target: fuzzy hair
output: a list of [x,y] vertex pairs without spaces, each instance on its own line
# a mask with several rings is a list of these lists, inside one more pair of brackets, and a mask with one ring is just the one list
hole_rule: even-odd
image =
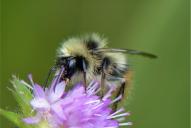
[[[111,74],[113,72],[118,71],[122,76],[127,69],[127,59],[124,53],[118,53],[104,52],[100,54],[102,54],[102,58],[101,58],[98,56],[93,54],[92,55],[90,50],[94,50],[88,48],[87,45],[88,42],[91,41],[95,42],[97,46],[97,49],[106,48],[107,46],[107,39],[95,33],[80,37],[76,37],[70,38],[62,43],[61,47],[58,49],[57,54],[58,52],[57,57],[79,56],[83,56],[89,64],[86,74],[87,83],[88,82],[93,79],[101,80],[101,76],[98,73],[97,68],[101,66],[103,58],[106,57],[111,61],[111,63],[109,67],[106,71],[107,74]],[[72,76],[71,81],[73,83],[75,83],[79,81],[82,81],[83,76],[82,72],[77,72]],[[123,79],[123,78],[124,77],[120,78]],[[115,68],[114,66],[115,64]]]
[[[116,66],[119,70],[123,70],[123,69],[127,68],[127,56],[126,58],[125,54],[121,53],[105,53],[105,57],[108,57],[111,61],[112,62],[111,65],[114,65],[112,64],[116,65]],[[112,66],[111,68],[113,68]]]
[[[58,52],[57,57],[78,56],[83,56],[87,60],[89,65],[86,74],[87,72],[87,81],[94,79],[97,67],[100,66],[101,60],[101,58],[99,58],[96,56],[91,54],[91,53],[87,46],[88,41],[92,41],[96,42],[97,46],[98,49],[106,47],[107,43],[107,40],[99,35],[95,33],[89,35],[87,35],[84,37],[77,37],[71,38],[63,42],[60,48],[59,48],[57,52]],[[76,72],[71,79],[71,81],[75,83],[76,82],[82,80],[83,76],[83,74],[79,72]]]

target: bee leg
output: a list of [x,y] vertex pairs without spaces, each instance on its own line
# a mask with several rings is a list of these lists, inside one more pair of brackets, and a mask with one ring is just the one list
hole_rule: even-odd
[[119,103],[122,99],[124,96],[126,84],[126,82],[122,82],[120,87],[115,98],[119,97],[121,94],[122,98],[115,102],[113,106],[113,110],[116,111]]
[[83,72],[83,80],[85,88],[85,92],[87,87],[87,86],[86,73],[87,72]]
[[109,63],[107,58],[104,58],[102,63],[101,74],[101,81],[100,90],[101,88],[100,93],[101,97],[103,97],[104,96],[105,86],[106,73],[104,72],[107,70],[108,64]]
[[104,94],[105,84],[105,75],[104,71],[102,71],[101,76],[101,80],[100,93],[100,94],[102,98]]
[[83,61],[82,59],[83,71],[83,80],[85,88],[85,90],[86,92],[87,84],[86,74],[87,70],[87,66],[84,59]]
[[48,74],[46,80],[45,78],[44,86],[47,87],[48,82],[52,72],[56,70],[56,67],[54,66],[52,66],[49,70]]

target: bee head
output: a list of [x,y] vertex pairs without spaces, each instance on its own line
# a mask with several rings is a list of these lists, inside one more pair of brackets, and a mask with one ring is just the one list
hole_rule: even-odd
[[69,80],[74,73],[75,73],[76,69],[76,61],[75,57],[71,56],[67,56],[69,57],[61,57],[57,58],[56,62],[56,66],[59,68],[64,67],[65,69],[65,70],[63,74],[63,75],[65,78],[69,78]]

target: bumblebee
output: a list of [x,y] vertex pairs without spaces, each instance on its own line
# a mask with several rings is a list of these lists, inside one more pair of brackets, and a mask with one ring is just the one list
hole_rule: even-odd
[[62,79],[68,80],[73,83],[79,82],[79,81],[83,80],[84,84],[88,84],[92,79],[100,81],[101,85],[100,90],[101,88],[101,95],[103,96],[104,91],[106,91],[108,87],[106,87],[106,82],[113,83],[118,83],[113,85],[120,85],[115,88],[119,88],[117,95],[118,97],[120,94],[124,95],[125,85],[127,84],[130,72],[127,59],[126,54],[139,55],[140,55],[151,58],[156,58],[156,56],[152,54],[141,51],[134,50],[128,49],[122,49],[108,48],[107,46],[108,42],[107,39],[97,34],[93,33],[94,34],[90,34],[83,37],[76,37],[70,38],[66,40],[62,43],[61,47],[58,48],[56,62],[54,67],[58,72],[62,67],[65,69],[62,75]]

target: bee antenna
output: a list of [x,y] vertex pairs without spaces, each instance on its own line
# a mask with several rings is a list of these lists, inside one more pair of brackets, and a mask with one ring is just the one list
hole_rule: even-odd
[[52,72],[55,71],[56,67],[56,65],[52,66],[49,70],[48,74],[45,80],[44,84],[45,88],[47,85]]

